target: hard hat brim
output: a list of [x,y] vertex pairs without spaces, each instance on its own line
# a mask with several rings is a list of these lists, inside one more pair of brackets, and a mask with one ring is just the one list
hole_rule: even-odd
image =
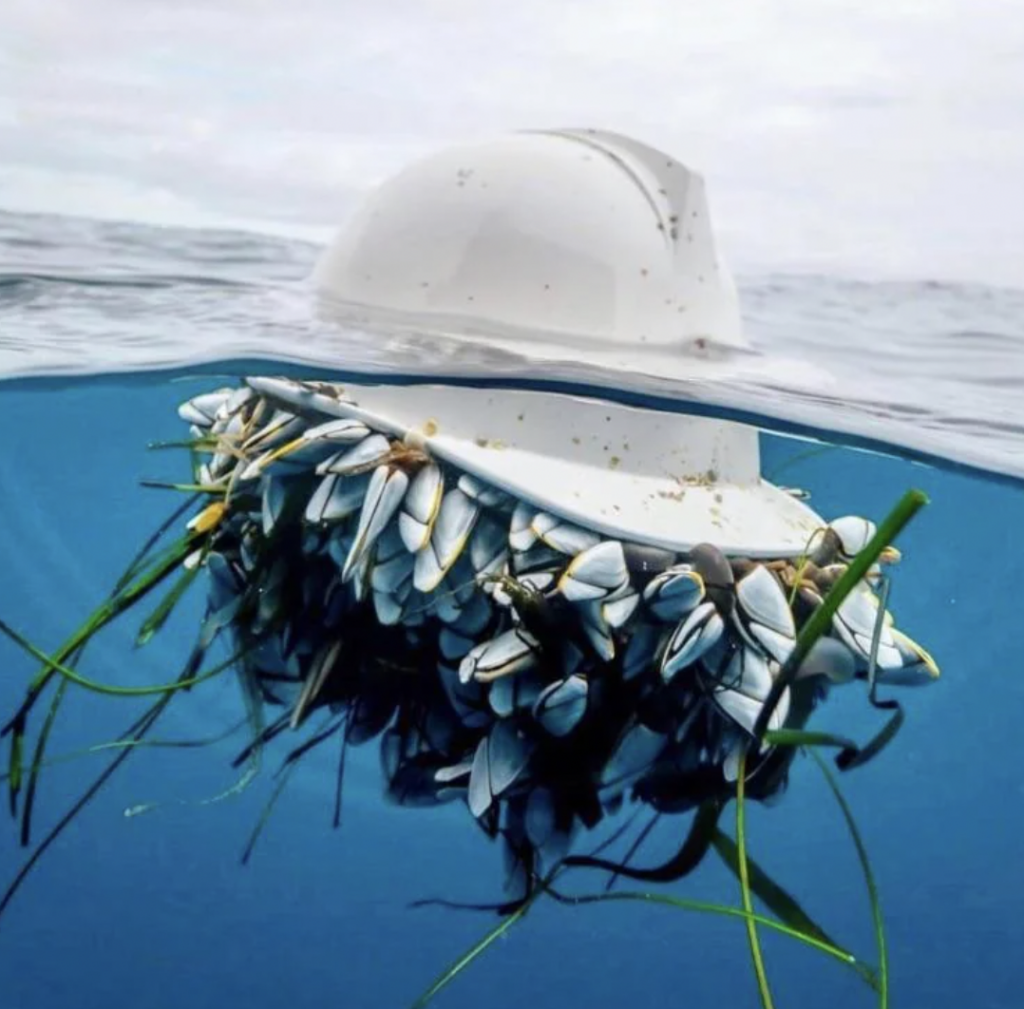
[[427,449],[431,454],[553,514],[607,536],[683,552],[702,542],[713,543],[729,555],[759,558],[800,556],[825,521],[795,497],[759,477],[756,431],[735,423],[630,407],[567,395],[523,390],[494,390],[433,385],[337,385],[260,377],[247,380],[256,391],[295,409],[314,409],[330,416],[359,418],[372,427]]

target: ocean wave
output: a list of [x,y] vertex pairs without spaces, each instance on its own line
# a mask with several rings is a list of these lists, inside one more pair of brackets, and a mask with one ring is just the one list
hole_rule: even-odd
[[[320,249],[307,242],[240,232],[183,229],[0,212],[0,379],[110,375],[213,367],[219,362],[267,362],[266,371],[287,364],[312,370],[401,377],[403,369],[438,378],[496,376],[591,386],[596,376],[571,361],[539,364],[527,355],[505,355],[499,362],[476,347],[448,357],[443,347],[386,346],[364,334],[341,334],[315,322],[306,279]],[[756,423],[778,422],[822,438],[865,442],[1024,479],[1024,291],[936,281],[876,282],[821,275],[764,275],[738,278],[746,324],[757,352],[736,369],[693,381],[668,381],[641,368],[617,376],[617,391],[626,396],[733,411]]]

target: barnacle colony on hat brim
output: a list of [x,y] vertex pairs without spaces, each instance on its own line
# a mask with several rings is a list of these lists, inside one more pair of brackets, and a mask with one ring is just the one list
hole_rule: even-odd
[[[208,457],[195,474],[196,483],[224,496],[195,520],[194,529],[215,509],[208,535],[186,563],[205,565],[213,578],[203,640],[228,631],[251,694],[284,711],[271,725],[298,727],[323,708],[338,716],[333,728],[354,744],[379,736],[389,794],[399,802],[419,804],[461,799],[489,834],[502,837],[527,890],[531,871],[558,863],[579,827],[593,827],[629,793],[660,812],[679,812],[729,794],[737,768],[803,625],[876,530],[870,521],[849,517],[818,527],[818,536],[773,558],[730,557],[708,541],[676,549],[642,543],[568,520],[435,454],[430,440],[356,406],[336,384],[251,377],[240,386],[201,395],[180,408]],[[829,635],[819,640],[779,699],[768,728],[802,725],[830,687],[869,673],[881,684],[928,682],[938,671],[927,653],[895,628],[870,587],[882,574],[877,565],[835,613]],[[755,794],[765,799],[784,785],[785,761],[754,782]],[[762,746],[751,760],[752,771],[765,765],[772,747]]]
[[[50,728],[69,682],[108,693],[160,694],[158,705],[129,731],[133,746],[176,690],[197,686],[220,670],[202,668],[213,643],[226,640],[247,698],[253,736],[245,757],[288,729],[306,734],[285,761],[292,769],[307,751],[333,737],[344,747],[378,739],[387,792],[397,802],[418,805],[460,800],[486,834],[502,840],[517,897],[537,892],[541,871],[556,871],[577,837],[629,800],[666,815],[698,808],[699,843],[684,858],[690,871],[714,841],[717,817],[739,783],[760,800],[780,794],[792,754],[771,732],[802,728],[832,687],[863,676],[876,686],[928,683],[939,673],[927,652],[898,629],[885,605],[892,548],[861,561],[878,538],[873,523],[848,515],[828,524],[798,499],[760,479],[757,431],[740,425],[541,392],[375,382],[355,385],[254,376],[183,403],[193,472],[181,488],[204,499],[173,519],[185,533],[161,555],[143,550],[105,604],[51,657],[0,623],[44,664],[4,731],[12,740],[8,785],[14,809],[24,789],[24,841]],[[697,177],[673,162],[679,183],[659,187],[651,150],[611,134],[524,134],[426,161],[371,198],[324,258],[316,278],[333,305],[360,311],[359,325],[382,335],[448,332],[480,345],[530,330],[563,353],[580,342],[626,346],[644,336],[668,354],[701,344],[727,354],[743,343],[732,283],[714,251],[706,221],[688,242],[683,219],[706,211]],[[140,642],[155,635],[199,571],[207,575],[206,611],[191,658],[177,682],[154,688],[104,688],[69,666],[97,631],[174,575],[179,579],[143,624]],[[29,715],[53,678],[61,678],[29,762],[25,757]],[[632,276],[621,247],[643,253],[652,284]],[[472,201],[440,191],[476,187]]]

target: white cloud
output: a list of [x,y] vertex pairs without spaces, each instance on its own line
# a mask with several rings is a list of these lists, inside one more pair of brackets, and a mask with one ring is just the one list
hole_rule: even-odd
[[740,268],[838,270],[865,275],[951,276],[1024,285],[1024,202],[1018,195],[1024,168],[1024,17],[1012,0],[776,0],[735,0],[682,4],[675,0],[528,0],[500,5],[464,0],[395,0],[376,6],[353,0],[213,0],[182,5],[172,0],[6,0],[0,7],[0,139],[7,171],[0,179],[0,206],[45,203],[48,184],[55,208],[91,213],[101,178],[105,210],[116,213],[118,184],[124,189],[124,215],[150,216],[143,193],[169,193],[151,212],[164,217],[171,197],[201,216],[264,221],[305,230],[334,225],[356,194],[425,150],[460,138],[528,126],[597,125],[632,133],[704,170],[725,245]]

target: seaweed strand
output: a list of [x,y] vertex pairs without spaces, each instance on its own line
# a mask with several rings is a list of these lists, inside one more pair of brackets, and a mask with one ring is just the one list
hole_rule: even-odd
[[[34,867],[42,856],[80,812],[84,809],[118,768],[134,750],[129,747],[120,752],[47,834],[24,863],[0,899],[0,918]],[[135,743],[140,742],[168,705],[173,695],[164,695],[124,732],[119,739]]]
[[871,908],[879,959],[878,971],[879,987],[879,1009],[888,1009],[889,1001],[888,968],[888,954],[883,920],[877,886],[864,843],[849,807],[834,776],[829,769],[826,763],[813,749],[809,749],[810,754],[820,768],[840,808],[855,846],[867,887]]
[[89,691],[108,696],[138,697],[169,694],[182,690],[187,690],[218,675],[238,661],[242,653],[234,654],[226,660],[193,677],[176,680],[170,683],[137,687],[103,684],[84,676],[55,658],[48,655],[0,619],[0,631],[52,671],[64,678],[64,684],[73,683]]
[[743,908],[646,891],[626,891],[581,895],[564,895],[548,885],[546,892],[559,903],[570,905],[582,905],[615,901],[639,901],[667,906],[689,911],[743,919],[784,935],[820,951],[849,966],[871,975],[871,971],[850,952],[826,940],[755,911],[747,912]]
[[763,1009],[774,1009],[774,1004],[771,996],[755,921],[749,916],[753,914],[753,903],[751,893],[746,850],[745,823],[745,801],[746,749],[739,757],[736,799],[736,823],[738,858],[743,909],[747,916],[745,923],[753,966]]

